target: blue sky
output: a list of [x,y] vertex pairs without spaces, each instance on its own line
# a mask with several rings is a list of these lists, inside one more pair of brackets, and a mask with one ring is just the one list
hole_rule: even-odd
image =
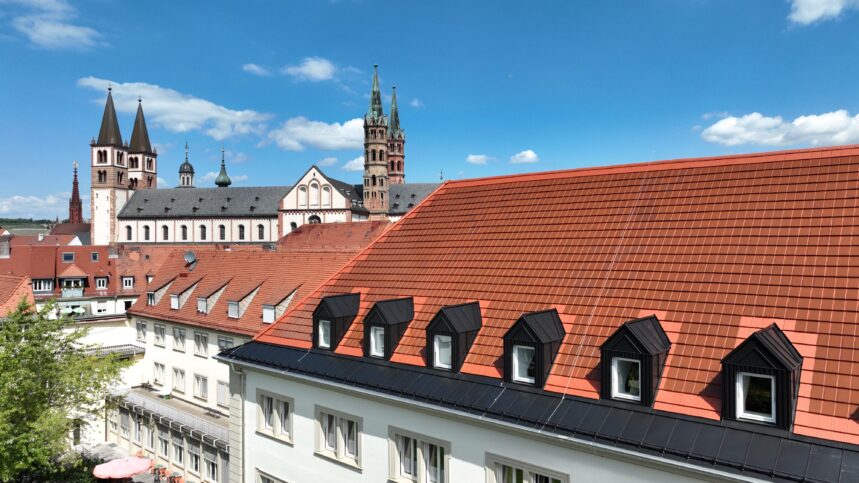
[[224,144],[229,172],[238,186],[291,184],[314,162],[335,178],[358,183],[361,148],[360,118],[366,110],[373,63],[378,63],[384,94],[397,84],[402,123],[407,133],[406,181],[437,181],[441,170],[448,179],[672,158],[859,142],[859,62],[859,0],[678,0],[575,2],[432,1],[148,2],[36,0],[0,0],[0,216],[66,216],[72,160],[83,161],[82,195],[89,193],[89,141],[97,134],[108,82],[113,84],[124,138],[130,137],[137,96],[142,96],[152,141],[159,149],[159,175],[169,187],[177,184],[184,143],[188,140],[199,186],[211,186]]

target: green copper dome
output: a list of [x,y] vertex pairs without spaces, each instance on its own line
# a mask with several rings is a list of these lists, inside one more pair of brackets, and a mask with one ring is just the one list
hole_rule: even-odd
[[222,147],[222,159],[221,164],[220,171],[218,175],[215,180],[215,184],[219,187],[228,187],[232,184],[231,180],[227,174],[225,166],[224,155],[224,151]]

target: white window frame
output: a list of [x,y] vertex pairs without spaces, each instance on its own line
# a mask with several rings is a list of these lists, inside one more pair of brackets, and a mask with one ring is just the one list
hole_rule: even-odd
[[274,323],[276,315],[276,310],[275,306],[271,305],[262,305],[262,322],[268,324]]
[[163,459],[169,460],[170,454],[169,456],[170,446],[169,436],[162,433],[158,435],[159,444],[158,453]]
[[[188,471],[193,474],[199,476],[201,473],[201,466],[202,460],[201,453],[199,447],[195,449],[193,446],[188,448]],[[194,461],[196,456],[196,462]]]
[[134,287],[134,277],[122,277],[122,288],[125,289],[133,289]]
[[200,374],[194,374],[194,397],[200,399],[204,400],[208,400],[208,377],[204,375]]
[[[443,475],[435,482],[442,483],[450,482],[450,469],[451,447],[450,442],[430,437],[393,426],[389,426],[389,481],[401,483],[436,483],[430,479],[429,468],[427,463],[429,456],[429,444],[444,449],[443,466]],[[401,470],[401,461],[398,443],[402,438],[412,439],[414,446],[412,451],[416,454],[415,460],[414,476],[404,475]]]
[[[363,422],[362,418],[321,406],[315,406],[316,435],[315,442],[315,455],[342,463],[361,470]],[[334,427],[335,445],[333,449],[328,447],[325,435],[323,431],[323,418],[327,418],[329,415],[334,417]],[[355,455],[349,454],[347,448],[347,430],[349,423],[353,423],[355,432]]]
[[147,336],[147,324],[145,321],[137,320],[136,323],[136,329],[137,333],[136,337],[136,341],[145,343]]
[[[204,469],[205,475],[202,481],[209,482],[217,482],[219,477],[220,471],[220,466],[217,459],[212,459],[204,456]],[[212,464],[214,468],[214,475],[210,470]]]
[[156,434],[155,427],[151,425],[146,426],[147,430],[147,435],[146,448],[154,452],[156,447],[155,441],[156,439]]
[[[642,383],[641,362],[635,359],[619,357],[613,357],[611,365],[611,393],[613,399],[618,399],[636,401],[641,401]],[[639,395],[637,396],[627,393],[621,390],[621,385],[622,383],[620,375],[619,362],[630,362],[635,364],[638,369]]]
[[[257,422],[256,429],[257,433],[269,437],[274,438],[292,445],[293,443],[293,422],[294,402],[293,398],[270,392],[257,389]],[[265,401],[270,401],[271,421],[270,425],[266,420],[266,416],[265,412],[266,406]]]
[[[184,393],[186,389],[185,373],[184,369],[173,367],[173,376],[172,389]],[[179,376],[177,379],[177,375]]]
[[[775,423],[776,417],[776,412],[775,395],[776,385],[775,376],[771,375],[750,373],[746,372],[738,372],[736,382],[736,413],[737,419],[741,419],[769,423]],[[770,380],[770,390],[771,416],[745,410],[745,393],[742,382],[744,377],[754,377]]]
[[180,307],[180,296],[177,294],[171,294],[170,297],[170,309],[174,310],[178,310]]
[[[383,326],[375,325],[371,325],[369,333],[370,338],[369,345],[369,353],[371,357],[384,358],[385,354],[385,329]],[[378,332],[381,332],[381,348],[378,347],[376,336]]]
[[[445,334],[437,334],[433,336],[433,367],[440,369],[451,370],[453,361],[453,336]],[[450,346],[449,352],[450,358],[447,363],[441,363],[439,355],[440,353],[438,341],[440,337],[448,339]]]
[[286,483],[286,481],[272,476],[269,473],[261,471],[257,467],[256,472],[255,483]]
[[[194,352],[196,356],[204,357],[208,357],[209,350],[208,347],[208,334],[204,332],[194,331],[194,344],[195,342]],[[197,340],[204,342],[201,344]],[[202,350],[199,349],[202,345]]]
[[207,298],[203,297],[198,297],[197,300],[197,312],[199,313],[208,314]]
[[218,341],[219,351],[223,351],[235,347],[235,341],[233,337],[223,336],[218,336]]
[[527,366],[525,369],[525,375],[520,375],[519,358],[517,353],[521,350],[530,350],[532,353],[532,361],[536,356],[536,348],[532,346],[522,345],[513,345],[512,350],[512,362],[511,366],[512,374],[512,381],[530,384],[535,384],[535,377],[527,377]]
[[[217,394],[216,405],[224,407],[229,407],[230,397],[229,386],[228,382],[219,380],[217,383]],[[223,393],[223,400],[222,397],[222,388],[224,388]]]
[[153,383],[160,386],[163,386],[165,381],[164,382],[165,376],[166,368],[164,364],[157,362],[153,362]]
[[172,463],[177,466],[184,467],[184,453],[185,451],[184,444],[177,445],[174,440],[172,443],[173,453],[171,459]]
[[[318,339],[317,343],[318,347],[327,349],[331,349],[331,331],[332,321],[325,319],[320,319],[318,322],[318,327],[317,331]],[[325,340],[323,333],[323,327],[326,327],[325,333],[327,333],[327,343]]]
[[186,329],[183,327],[173,326],[173,350],[181,352],[185,352],[186,348]]
[[107,290],[108,288],[108,278],[106,277],[96,277],[95,279],[96,285],[96,289],[99,290]]
[[154,345],[161,347],[165,347],[166,343],[166,324],[155,323],[153,326],[154,340]]
[[33,293],[42,293],[53,292],[54,286],[54,281],[51,279],[33,279],[32,282]]
[[155,304],[155,293],[153,292],[147,292],[147,305],[150,306],[154,306]]
[[524,474],[523,483],[533,483],[535,474],[559,480],[562,483],[570,483],[570,476],[556,471],[543,468],[505,457],[490,453],[486,453],[486,468],[487,483],[502,483],[499,466],[504,465],[523,470]]
[[235,301],[228,301],[227,306],[228,304],[228,318],[238,319],[240,314],[239,306],[239,302]]

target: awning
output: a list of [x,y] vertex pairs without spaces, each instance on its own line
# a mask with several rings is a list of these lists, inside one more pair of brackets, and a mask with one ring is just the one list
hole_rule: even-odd
[[149,470],[152,465],[152,460],[146,458],[128,457],[126,458],[116,459],[96,466],[93,471],[93,476],[97,478],[106,479],[114,479],[129,478]]

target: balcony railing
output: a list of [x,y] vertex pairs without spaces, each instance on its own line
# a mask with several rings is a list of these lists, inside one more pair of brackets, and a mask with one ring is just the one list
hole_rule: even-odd
[[84,288],[61,288],[61,298],[74,298],[83,297]]
[[134,390],[130,390],[124,397],[126,405],[130,405],[151,413],[157,417],[164,418],[183,426],[201,433],[215,440],[220,440],[221,444],[225,446],[229,444],[229,432],[228,427],[221,426],[204,420],[197,416],[181,409],[167,402],[145,396]]

